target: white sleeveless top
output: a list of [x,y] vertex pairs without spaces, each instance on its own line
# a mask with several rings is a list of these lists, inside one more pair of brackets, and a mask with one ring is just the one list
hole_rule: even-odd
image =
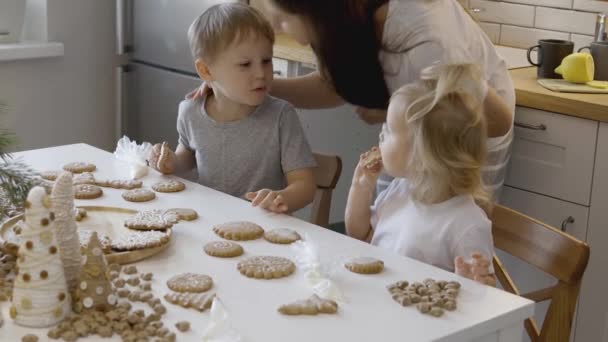
[[[502,97],[513,114],[515,110],[515,90],[505,62],[497,53],[492,43],[474,20],[470,17],[456,0],[390,0],[387,18],[383,34],[383,49],[380,53],[379,58],[385,73],[385,79],[390,93],[404,85],[419,80],[421,70],[437,62],[444,64],[465,63],[476,63],[482,67],[488,84]],[[490,192],[497,196],[505,178],[506,167],[510,156],[510,148],[513,138],[513,127],[503,137],[488,138],[488,152],[486,165],[483,169],[484,181]],[[390,182],[390,178],[381,177],[379,181],[379,191],[385,188]]]

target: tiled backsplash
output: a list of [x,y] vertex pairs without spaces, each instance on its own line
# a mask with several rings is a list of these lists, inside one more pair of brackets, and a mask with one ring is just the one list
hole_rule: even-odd
[[495,44],[521,48],[527,48],[536,44],[539,39],[561,39],[572,40],[575,44],[575,50],[586,45],[593,40],[597,12],[608,13],[608,1],[596,0],[512,0],[504,1],[482,0],[458,0],[462,5],[468,7],[470,12],[475,16],[482,28]]

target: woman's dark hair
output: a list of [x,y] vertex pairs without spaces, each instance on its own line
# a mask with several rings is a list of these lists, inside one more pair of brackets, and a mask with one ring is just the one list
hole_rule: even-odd
[[381,45],[377,37],[374,16],[375,10],[389,0],[272,0],[278,7],[287,12],[296,15],[303,16],[309,23],[314,35],[311,45],[319,61],[321,74],[333,84],[337,93],[349,103],[367,108],[386,109],[390,96],[384,77],[384,73],[378,56]]

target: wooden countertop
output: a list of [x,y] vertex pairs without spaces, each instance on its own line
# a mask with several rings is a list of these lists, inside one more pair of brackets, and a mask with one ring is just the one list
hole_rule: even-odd
[[[589,94],[567,93],[554,92],[544,88],[536,82],[536,67],[529,67],[509,70],[513,80],[516,92],[516,101],[517,105],[569,115],[597,121],[608,122],[608,94]],[[278,58],[309,64],[316,65],[316,57],[309,46],[302,46],[284,34],[277,34],[274,49],[274,56]]]

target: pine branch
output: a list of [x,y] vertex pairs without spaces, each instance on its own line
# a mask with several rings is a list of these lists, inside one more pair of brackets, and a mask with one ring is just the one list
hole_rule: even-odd
[[8,160],[0,164],[0,219],[7,215],[13,210],[19,210],[23,208],[23,205],[31,188],[41,183],[36,177],[36,173],[25,164],[19,160]]

